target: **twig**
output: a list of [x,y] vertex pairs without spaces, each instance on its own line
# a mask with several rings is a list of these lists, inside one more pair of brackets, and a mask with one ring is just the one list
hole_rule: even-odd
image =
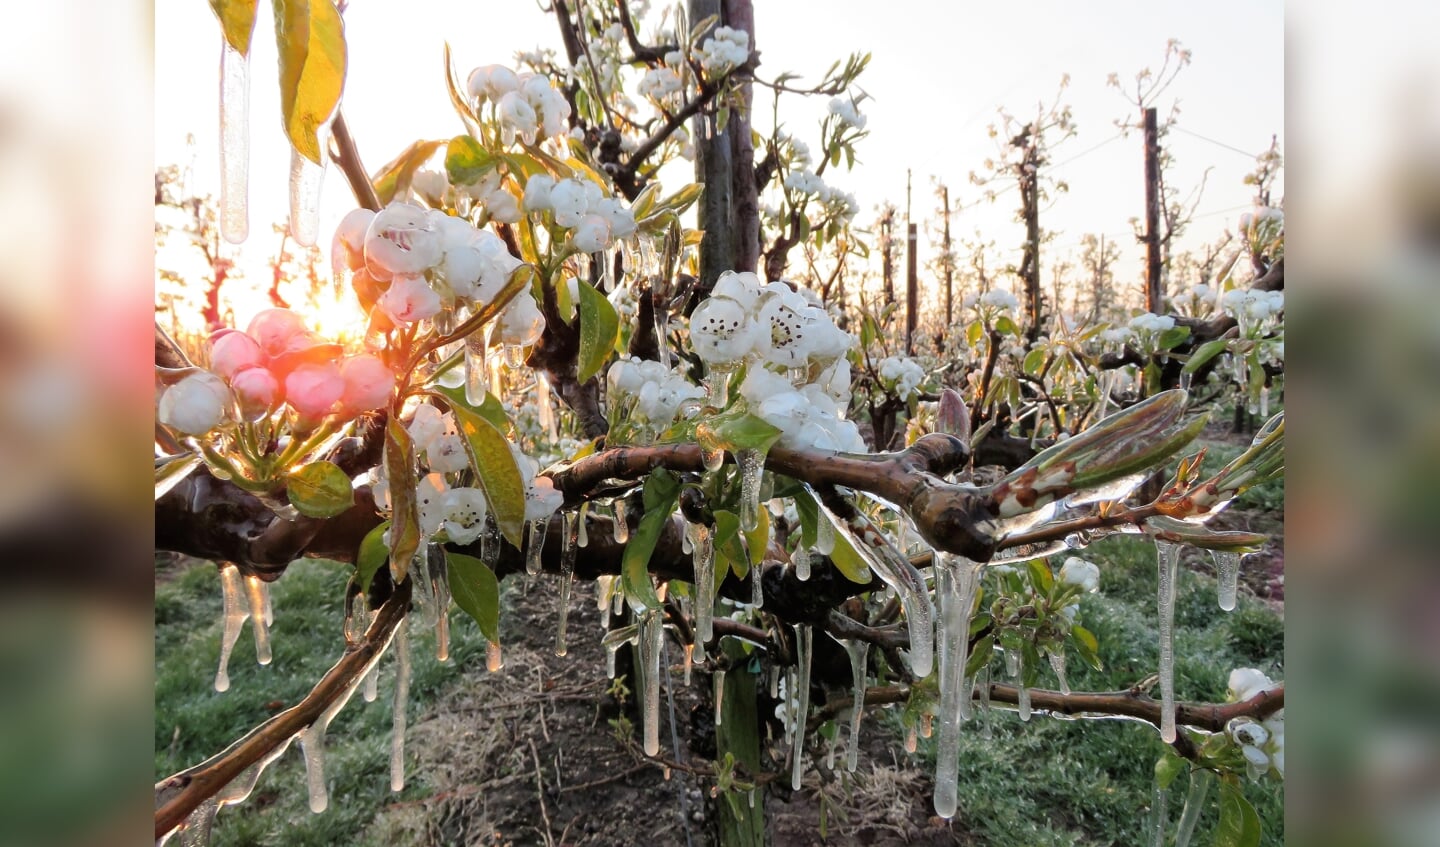
[[580,784],[566,786],[560,789],[560,793],[583,791],[620,781],[648,769],[649,763],[641,762],[622,772]]
[[554,847],[554,839],[552,827],[544,797],[544,790],[543,777],[536,748],[532,739],[527,739],[535,769],[535,779],[541,815],[545,828],[541,833],[545,840],[547,847]]

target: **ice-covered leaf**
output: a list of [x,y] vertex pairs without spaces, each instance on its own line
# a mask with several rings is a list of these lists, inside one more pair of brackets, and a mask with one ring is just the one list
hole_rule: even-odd
[[485,150],[475,138],[467,134],[457,136],[449,141],[446,148],[445,165],[447,176],[451,183],[458,185],[468,185],[477,181],[486,173],[495,168],[495,158]]
[[287,135],[296,151],[312,162],[320,165],[322,154],[318,134],[320,127],[329,120],[339,102],[346,72],[347,50],[341,16],[332,0],[274,0],[275,24],[279,57],[282,119]]
[[663,469],[656,469],[648,477],[643,490],[644,513],[625,550],[622,561],[622,580],[627,599],[649,609],[659,608],[660,604],[648,572],[649,561],[662,532],[668,524],[680,491],[680,482],[674,475]]
[[463,405],[455,404],[452,409],[457,426],[465,437],[465,442],[489,507],[504,537],[517,549],[523,549],[523,543],[526,497],[525,483],[510,445],[498,428],[484,417]]
[[389,557],[389,551],[382,536],[390,528],[390,521],[385,521],[374,528],[363,538],[356,557],[356,580],[362,593],[367,593],[374,576],[386,563]]
[[392,520],[389,548],[392,573],[397,582],[404,579],[410,562],[421,542],[421,534],[416,497],[418,481],[415,467],[413,442],[405,426],[393,417],[387,420],[384,459],[392,507]]
[[352,482],[342,469],[329,461],[316,461],[307,464],[289,474],[286,479],[287,493],[290,502],[303,515],[316,518],[329,518],[343,513],[354,504]]
[[450,591],[457,605],[475,620],[487,641],[499,643],[499,588],[498,582],[492,570],[477,558],[447,551],[447,568]]
[[379,170],[371,179],[372,184],[381,203],[388,204],[398,196],[403,196],[409,189],[414,176],[420,166],[430,159],[441,146],[446,143],[442,140],[417,140],[411,144],[398,156]]
[[696,438],[704,450],[725,450],[733,453],[745,450],[755,450],[764,455],[781,435],[782,431],[768,422],[750,413],[741,411],[737,407],[727,412],[712,416],[698,424],[696,428]]
[[577,365],[577,378],[584,383],[601,370],[613,353],[619,330],[619,318],[613,304],[584,280],[578,282],[579,294],[580,337],[579,358]]
[[249,49],[257,14],[258,0],[210,0],[210,5],[220,22],[227,43],[242,56],[248,56]]

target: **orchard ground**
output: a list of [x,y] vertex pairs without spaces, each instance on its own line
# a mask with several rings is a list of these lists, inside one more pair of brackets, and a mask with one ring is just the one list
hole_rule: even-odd
[[[541,575],[528,586],[520,575],[502,582],[503,671],[486,672],[486,646],[472,620],[452,608],[451,660],[436,662],[432,631],[413,636],[405,790],[391,794],[388,776],[394,659],[381,661],[380,697],[371,704],[356,696],[330,727],[325,753],[331,807],[319,816],[309,812],[302,757],[290,751],[267,770],[247,803],[220,811],[215,828],[216,845],[578,845],[685,844],[711,844],[715,807],[706,781],[645,762],[639,751],[638,730],[614,711],[593,588],[579,584],[571,601],[567,657],[554,657],[556,578]],[[1012,711],[994,711],[990,739],[972,722],[961,737],[960,815],[950,824],[932,816],[933,741],[921,739],[916,754],[907,754],[897,706],[867,711],[857,774],[826,767],[824,746],[809,749],[803,788],[792,793],[785,778],[771,785],[766,802],[769,843],[782,847],[825,844],[1107,845],[1140,843],[1151,794],[1153,764],[1165,749],[1156,732],[1127,721],[1069,722],[1037,715],[1024,725]],[[274,662],[258,667],[248,633],[231,659],[232,689],[221,695],[210,687],[219,653],[220,589],[214,566],[192,561],[163,563],[156,586],[156,773],[171,773],[216,752],[262,720],[297,701],[338,656],[346,566],[322,560],[298,561],[275,586]],[[1182,700],[1222,701],[1230,669],[1247,666],[1284,678],[1283,480],[1253,489],[1217,520],[1217,527],[1271,533],[1273,541],[1243,563],[1241,605],[1229,614],[1217,608],[1213,565],[1204,551],[1186,550],[1177,603],[1177,692]],[[1079,619],[1100,638],[1103,673],[1070,661],[1070,683],[1077,690],[1122,690],[1155,671],[1155,554],[1148,541],[1118,536],[1099,542],[1083,554],[1101,566],[1101,592],[1084,599]],[[709,737],[708,676],[696,672],[687,688],[679,671],[684,655],[671,640],[668,652],[679,758],[690,761],[689,737]],[[1282,787],[1269,781],[1245,787],[1265,826],[1263,845],[1284,841]],[[1205,468],[1217,469],[1248,441],[1213,425],[1202,443],[1210,448]],[[662,757],[676,759],[668,715],[662,723]],[[1181,783],[1169,797],[1172,826],[1184,797]],[[1200,820],[1201,839],[1215,825],[1213,807]],[[783,758],[782,741],[768,746]]]

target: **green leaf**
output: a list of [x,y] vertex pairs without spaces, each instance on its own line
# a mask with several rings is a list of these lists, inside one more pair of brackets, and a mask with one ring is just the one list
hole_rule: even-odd
[[770,536],[770,514],[768,509],[763,507],[758,510],[758,519],[755,529],[744,533],[751,566],[760,564],[764,560]]
[[523,549],[526,497],[525,483],[510,445],[501,432],[488,420],[463,405],[451,405],[457,426],[465,437],[469,453],[485,494],[487,503],[504,537],[517,549]]
[[[729,563],[736,576],[743,579],[749,574],[749,560],[745,550],[740,541],[739,518],[733,511],[718,509],[713,512],[715,521],[713,545],[716,553]],[[723,580],[724,573],[717,575],[717,583]]]
[[1098,640],[1095,635],[1083,626],[1075,625],[1071,627],[1070,640],[1083,660],[1097,671],[1104,669],[1098,655]]
[[967,342],[970,347],[977,347],[984,335],[984,327],[981,321],[977,319],[969,324],[966,329],[966,338]]
[[1032,584],[1037,592],[1041,594],[1048,594],[1054,586],[1054,578],[1045,559],[1031,559],[1027,564]]
[[660,608],[660,603],[650,579],[648,568],[651,556],[662,532],[668,524],[681,488],[678,477],[663,469],[655,469],[647,478],[643,492],[644,512],[624,551],[622,562],[622,581],[626,597],[633,603],[637,602],[649,609]]
[[1226,349],[1229,343],[1228,339],[1215,339],[1202,345],[1192,353],[1182,369],[1183,373],[1195,373],[1208,362]]
[[257,15],[258,0],[210,0],[210,4],[221,24],[226,42],[242,56],[248,56],[250,44]]
[[579,293],[580,333],[579,359],[577,365],[577,379],[583,383],[598,373],[612,354],[619,331],[619,317],[611,303],[588,283],[582,280],[578,282]]
[[288,500],[300,513],[308,517],[319,518],[333,517],[347,511],[354,503],[352,482],[342,469],[329,461],[314,461],[287,475],[286,479]]
[[765,454],[784,432],[763,419],[735,407],[728,411],[711,417],[699,423],[696,428],[697,442],[707,450],[723,449],[733,453],[743,450],[756,450]]
[[1038,376],[1044,364],[1047,353],[1045,349],[1041,348],[1036,348],[1028,353],[1024,358],[1022,367],[1025,373],[1031,376]]
[[361,542],[356,559],[356,579],[362,593],[368,593],[373,577],[389,559],[389,551],[384,542],[383,535],[390,526],[390,521],[384,521],[369,532]]
[[294,149],[313,163],[320,164],[322,153],[317,131],[334,113],[342,92],[346,72],[347,50],[341,17],[332,0],[273,0],[280,72],[282,119],[287,135]]
[[415,468],[413,443],[406,428],[393,417],[387,420],[384,459],[392,507],[392,523],[389,548],[392,573],[397,583],[405,578],[410,562],[421,542],[416,493],[418,482]]
[[987,634],[974,644],[969,655],[964,673],[965,677],[973,677],[988,665],[992,656],[994,644],[994,634]]
[[474,137],[467,134],[454,137],[448,142],[445,163],[447,175],[450,182],[457,185],[469,185],[475,183],[486,173],[494,169],[496,163],[494,159],[480,144]]
[[491,642],[499,643],[498,619],[499,615],[499,584],[493,572],[480,559],[447,551],[448,581],[451,593],[457,605],[475,620],[485,638]]
[[1176,326],[1163,332],[1159,337],[1157,341],[1158,347],[1163,350],[1169,350],[1180,344],[1190,336],[1192,330],[1187,326]]
[[1013,319],[1006,315],[1001,315],[996,319],[994,329],[1001,334],[1014,335],[1018,336],[1020,332]]
[[1258,815],[1253,807],[1245,797],[1237,782],[1227,779],[1221,783],[1221,789],[1219,805],[1219,817],[1215,832],[1215,847],[1257,847],[1261,834],[1261,826]]
[[371,180],[381,204],[387,204],[400,195],[408,191],[415,173],[446,142],[435,140],[417,140],[410,145],[398,156],[379,170]]
[[1170,786],[1179,775],[1188,770],[1188,762],[1168,748],[1166,752],[1156,763],[1154,769],[1157,782],[1161,790],[1168,790]]
[[483,418],[502,431],[508,430],[511,426],[511,422],[506,415],[503,407],[495,396],[487,392],[484,402],[478,407],[472,405],[466,400],[464,388],[451,388],[440,386],[435,386],[430,389],[444,396],[452,406],[458,405]]

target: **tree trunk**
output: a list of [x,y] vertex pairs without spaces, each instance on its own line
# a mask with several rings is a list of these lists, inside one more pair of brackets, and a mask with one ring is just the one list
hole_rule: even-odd
[[1156,314],[1164,314],[1163,294],[1161,280],[1162,265],[1159,226],[1159,180],[1158,137],[1155,108],[1146,108],[1143,117],[1145,157],[1146,207],[1146,311]]

